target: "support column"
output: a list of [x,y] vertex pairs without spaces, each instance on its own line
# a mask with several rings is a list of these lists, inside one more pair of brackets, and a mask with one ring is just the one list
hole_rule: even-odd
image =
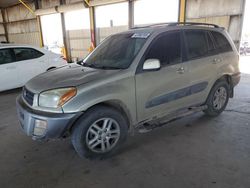
[[8,34],[7,25],[7,21],[5,16],[4,9],[1,9],[1,12],[3,20],[3,24],[5,35],[6,41],[9,42]]
[[129,8],[129,16],[128,21],[129,19],[128,25],[129,29],[133,28],[134,26],[134,0],[129,0],[128,4]]
[[66,35],[66,31],[65,22],[64,13],[61,13],[61,20],[62,28],[63,40],[64,48],[62,48],[62,52],[65,57],[67,60],[68,62],[70,59],[68,51],[67,39]]
[[91,45],[89,51],[92,51],[96,46],[96,26],[95,15],[95,11],[94,7],[89,7],[90,20],[90,24],[91,38]]
[[[70,61],[69,52],[67,38],[67,36],[65,22],[65,17],[64,13],[60,13],[61,17],[62,33],[63,37],[63,41],[64,47],[62,48],[62,52],[65,57],[68,60],[66,61]],[[66,3],[65,0],[60,0],[60,5],[64,5]]]
[[[43,47],[44,46],[43,39],[42,29],[41,25],[41,21],[40,16],[36,16],[37,20],[39,35],[40,47]],[[38,0],[36,0],[34,1],[35,9],[35,10],[39,9],[39,4]]]
[[179,20],[178,18],[179,22],[185,22],[186,10],[186,0],[179,0]]
[[43,47],[44,46],[43,39],[42,29],[41,25],[41,21],[40,16],[37,16],[37,21],[38,25],[39,35],[40,47]]

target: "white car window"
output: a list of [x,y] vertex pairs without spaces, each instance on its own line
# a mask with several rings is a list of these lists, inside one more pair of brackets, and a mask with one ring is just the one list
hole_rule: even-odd
[[3,64],[5,64],[13,62],[13,59],[10,49],[0,49],[0,65]]
[[20,61],[32,59],[38,58],[44,55],[43,53],[38,51],[34,49],[28,48],[14,48],[14,52],[16,57],[16,61]]

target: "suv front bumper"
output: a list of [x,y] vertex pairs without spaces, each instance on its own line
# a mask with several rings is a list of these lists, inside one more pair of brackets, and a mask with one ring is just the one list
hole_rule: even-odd
[[82,113],[54,113],[39,111],[33,109],[26,104],[21,96],[18,96],[16,100],[17,112],[18,118],[20,123],[23,130],[28,136],[32,136],[33,139],[38,140],[45,140],[55,138],[60,138],[66,135],[66,134],[68,130],[72,125],[75,121]]

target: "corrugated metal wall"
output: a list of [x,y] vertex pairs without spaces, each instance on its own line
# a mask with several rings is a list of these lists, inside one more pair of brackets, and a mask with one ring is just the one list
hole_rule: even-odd
[[89,48],[91,43],[90,34],[90,30],[88,29],[83,29],[81,30],[71,30],[67,31],[67,36],[69,43],[69,47],[68,47],[70,50],[71,59],[80,58],[80,59],[86,57],[86,56],[89,52],[88,53],[88,48]]
[[96,32],[97,44],[99,44],[102,40],[111,35],[117,33],[128,30],[128,26],[116,26],[112,27],[98,28],[97,27]]
[[4,22],[3,21],[2,14],[0,12],[0,23]]
[[[67,36],[69,47],[71,59],[81,59],[87,56],[89,52],[89,48],[91,43],[91,40],[90,35],[91,37],[90,30],[88,29],[84,29],[80,30],[71,30],[67,31]],[[97,44],[98,44],[104,39],[110,35],[113,34],[127,30],[129,28],[126,26],[115,26],[117,27],[101,28],[97,28],[97,33],[96,31],[97,36],[97,40],[98,40]]]
[[0,24],[0,34],[4,34],[5,33],[4,30],[3,24]]
[[19,44],[28,44],[32,45],[39,46],[40,42],[39,44],[39,32],[30,32],[28,33],[23,33],[9,34],[9,41]]
[[41,8],[48,8],[58,6],[60,5],[60,0],[43,0],[39,3],[41,3]]
[[[36,16],[29,11],[24,6],[20,4],[9,8],[5,8],[4,12],[7,24],[7,28],[8,32],[9,42],[23,44],[28,44],[38,46],[40,45],[39,33],[38,26],[36,18]],[[35,8],[33,3],[30,3],[29,6],[34,10]]]

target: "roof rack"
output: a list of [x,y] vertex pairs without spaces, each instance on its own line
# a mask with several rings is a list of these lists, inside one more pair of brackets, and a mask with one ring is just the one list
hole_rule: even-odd
[[205,26],[210,26],[215,28],[219,28],[219,26],[215,24],[206,23],[192,22],[172,22],[174,23],[169,23],[168,27],[169,26],[173,26],[182,25],[190,25]]
[[131,29],[146,28],[161,26],[172,26],[185,25],[189,25],[204,26],[212,27],[216,28],[220,28],[221,27],[215,24],[206,23],[192,22],[168,22],[166,23],[160,23],[147,25],[143,26],[139,26],[131,28]]

